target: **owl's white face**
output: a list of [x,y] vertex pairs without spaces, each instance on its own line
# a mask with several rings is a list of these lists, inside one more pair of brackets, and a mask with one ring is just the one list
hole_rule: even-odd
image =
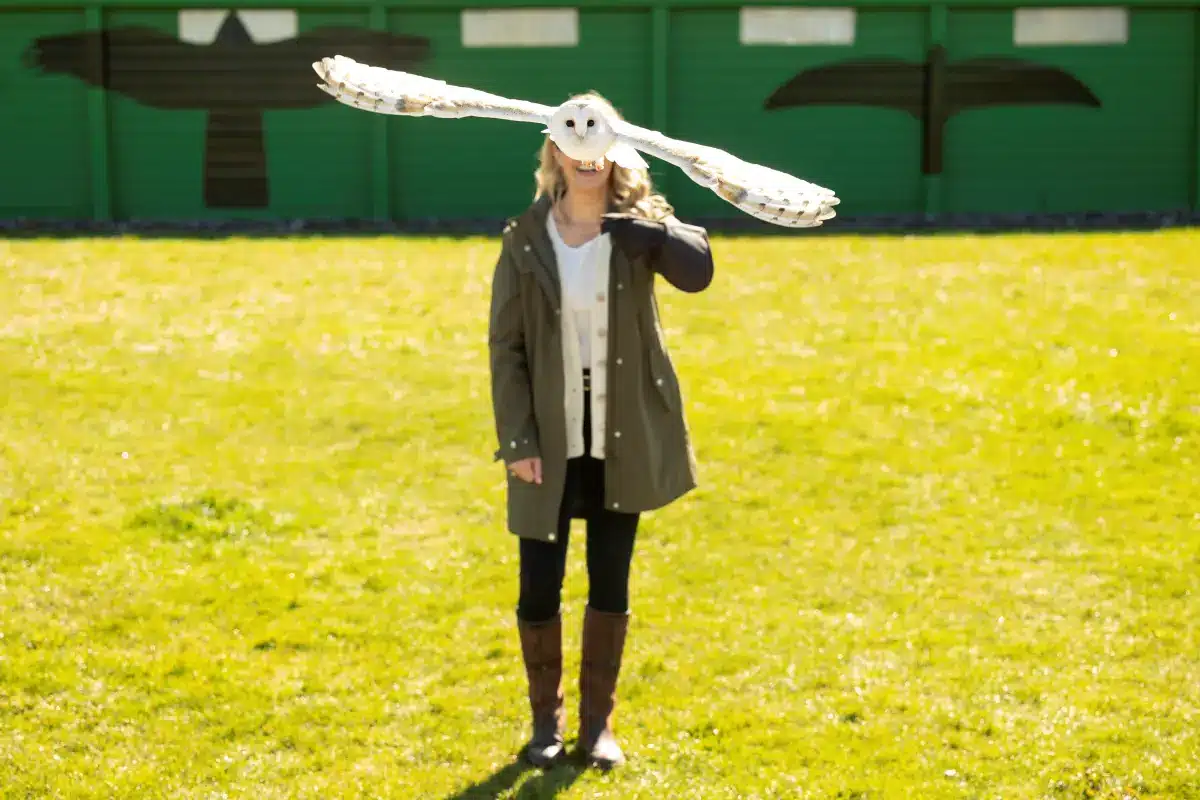
[[596,101],[586,98],[569,101],[560,105],[551,118],[548,127],[550,137],[563,153],[573,159],[585,162],[595,162],[602,159],[617,139],[608,109]]

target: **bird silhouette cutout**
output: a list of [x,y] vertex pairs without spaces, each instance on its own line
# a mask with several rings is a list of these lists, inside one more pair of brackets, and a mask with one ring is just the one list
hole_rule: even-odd
[[70,75],[87,84],[121,94],[145,106],[166,110],[201,110],[207,112],[203,165],[205,206],[212,208],[264,208],[271,204],[263,130],[263,111],[309,109],[335,101],[312,85],[311,63],[332,49],[356,53],[357,57],[386,63],[404,70],[426,61],[430,51],[428,38],[349,27],[325,27],[279,41],[256,44],[237,13],[228,13],[213,40],[207,44],[184,42],[154,27],[132,26],[43,37],[34,41],[23,56],[27,66],[49,74]]
[[1086,85],[1065,70],[1011,57],[978,57],[947,64],[945,49],[938,44],[930,48],[925,63],[915,63],[893,58],[869,58],[849,60],[804,70],[776,89],[763,104],[766,110],[815,105],[852,105],[889,108],[908,113],[922,123],[922,173],[930,176],[943,172],[944,129],[948,120],[963,111],[994,106],[1063,104],[1100,108],[1101,102]]

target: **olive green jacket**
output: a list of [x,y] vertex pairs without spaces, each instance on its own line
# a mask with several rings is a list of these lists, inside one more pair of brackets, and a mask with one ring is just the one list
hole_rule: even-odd
[[[642,512],[664,506],[696,487],[696,463],[685,418],[679,381],[664,342],[654,290],[655,274],[662,274],[687,291],[700,291],[711,281],[711,259],[706,231],[668,217],[669,242],[651,256],[628,257],[614,240],[610,265],[606,377],[609,386],[592,388],[605,391],[605,508],[626,512]],[[494,419],[499,445],[494,457],[509,463],[536,455],[543,460],[542,484],[528,483],[507,472],[507,528],[517,536],[547,541],[554,540],[565,482],[567,454],[561,320],[562,300],[555,256],[545,223],[550,204],[544,196],[505,228],[493,278],[489,332],[490,364]],[[685,281],[677,276],[690,270]]]

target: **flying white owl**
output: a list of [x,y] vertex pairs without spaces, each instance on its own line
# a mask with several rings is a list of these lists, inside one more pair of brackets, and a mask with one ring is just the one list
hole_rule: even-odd
[[626,168],[647,168],[639,150],[675,165],[696,183],[710,189],[736,207],[757,218],[781,226],[799,228],[816,227],[835,216],[834,208],[840,201],[831,190],[767,167],[743,161],[723,150],[673,139],[615,117],[606,105],[587,99],[568,101],[557,107],[511,99],[405,72],[369,66],[339,55],[312,64],[324,83],[317,86],[347,106],[383,114],[453,118],[472,116],[543,124],[546,133],[567,156],[588,163],[602,163],[606,159]]

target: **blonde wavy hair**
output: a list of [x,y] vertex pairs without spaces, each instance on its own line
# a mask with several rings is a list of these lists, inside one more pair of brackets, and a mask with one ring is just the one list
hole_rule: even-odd
[[[637,214],[650,219],[660,220],[673,214],[674,209],[663,196],[655,191],[649,171],[645,169],[629,169],[610,162],[609,191],[611,205],[617,212]],[[566,179],[554,156],[557,147],[547,135],[538,153],[538,165],[535,171],[535,201],[545,195],[554,203],[566,193]],[[591,91],[571,99],[589,98],[604,104],[620,119],[620,114],[610,102],[597,92]]]

